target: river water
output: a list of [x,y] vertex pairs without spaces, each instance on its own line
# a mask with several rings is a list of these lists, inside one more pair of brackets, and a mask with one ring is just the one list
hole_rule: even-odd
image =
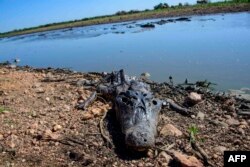
[[[36,67],[64,67],[83,72],[96,71],[100,72],[104,71],[109,72],[113,70],[125,69],[126,74],[139,76],[142,72],[150,72],[152,80],[159,81],[168,81],[168,77],[171,75],[176,83],[182,83],[186,78],[191,82],[205,79],[218,84],[215,88],[219,90],[234,89],[239,89],[243,87],[250,87],[250,12],[243,12],[245,13],[221,14],[189,17],[190,20],[179,21],[171,20],[164,18],[167,22],[161,25],[157,24],[160,19],[149,20],[92,26],[52,31],[9,38],[0,39],[0,61],[12,60],[17,57],[21,60],[20,65],[28,65]],[[156,28],[143,28],[139,26],[151,22],[154,24]]]

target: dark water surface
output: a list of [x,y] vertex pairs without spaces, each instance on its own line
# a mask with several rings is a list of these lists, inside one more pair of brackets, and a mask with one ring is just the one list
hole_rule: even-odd
[[[16,58],[21,59],[20,65],[28,65],[36,67],[68,67],[78,71],[107,71],[107,72],[124,68],[129,75],[138,75],[144,72],[149,72],[151,75],[151,79],[158,81],[166,81],[171,74],[177,83],[183,82],[187,77],[190,81],[203,80],[207,79],[218,84],[217,89],[223,90],[231,88],[236,89],[244,87],[250,87],[250,13],[238,13],[236,14],[224,14],[190,17],[190,20],[179,21],[164,19],[166,24],[160,25],[160,19],[93,26],[53,31],[20,36],[10,38],[0,39],[0,61],[10,60]],[[143,28],[139,26],[149,22],[153,22],[156,28]]]

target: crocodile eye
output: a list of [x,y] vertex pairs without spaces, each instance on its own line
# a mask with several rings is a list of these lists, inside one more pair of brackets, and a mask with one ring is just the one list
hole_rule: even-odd
[[151,102],[155,105],[157,105],[157,101],[155,100],[154,100]]
[[122,102],[127,103],[128,101],[129,100],[125,97],[122,97]]

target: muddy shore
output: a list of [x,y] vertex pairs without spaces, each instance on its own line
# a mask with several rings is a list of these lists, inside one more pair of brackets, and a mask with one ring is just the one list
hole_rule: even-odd
[[[119,125],[116,121],[111,102],[102,98],[98,98],[90,107],[84,111],[76,109],[75,106],[80,102],[86,100],[95,89],[94,85],[89,84],[100,80],[103,76],[98,73],[83,73],[62,69],[37,69],[29,67],[23,67],[11,68],[1,65],[0,68],[0,122],[1,126],[0,133],[0,166],[16,166],[20,167],[35,166],[130,166],[138,167],[147,166],[178,166],[190,164],[194,166],[223,166],[223,151],[228,150],[232,151],[237,150],[249,150],[250,146],[250,118],[248,114],[243,115],[238,113],[243,112],[250,113],[250,102],[246,100],[229,96],[215,94],[200,90],[195,90],[185,87],[175,87],[168,83],[157,83],[148,80],[155,96],[163,100],[169,98],[173,100],[178,104],[187,108],[191,111],[191,115],[183,115],[174,111],[167,107],[162,109],[158,126],[158,134],[156,144],[157,148],[141,153],[129,150],[125,147],[123,136],[120,132]],[[203,149],[207,156],[210,165],[206,164],[204,158],[191,147],[190,140],[190,126],[198,130],[195,134],[196,144]],[[110,148],[103,139],[100,133],[99,124],[102,117],[107,111],[107,115],[104,121],[105,133],[109,136],[115,147]],[[185,101],[191,92],[195,92],[202,96],[202,101],[192,106],[186,106]],[[175,152],[179,152],[172,155],[168,154],[168,151],[163,151],[166,147]],[[85,84],[80,84],[83,80]]]
[[48,31],[68,28],[79,27],[89,26],[93,25],[108,24],[123,22],[130,21],[135,21],[148,19],[152,19],[168,17],[188,16],[199,15],[215,14],[222,13],[228,13],[243,12],[250,11],[250,4],[248,3],[228,3],[230,4],[214,5],[212,5],[214,4],[202,6],[204,5],[181,7],[181,8],[162,10],[155,10],[146,12],[142,12],[130,14],[120,15],[101,16],[96,18],[89,18],[85,20],[80,20],[71,22],[71,21],[63,23],[57,23],[46,26],[32,27],[32,28],[15,31],[12,31],[0,34],[0,38],[17,36],[19,35],[30,34],[40,32],[44,32]]

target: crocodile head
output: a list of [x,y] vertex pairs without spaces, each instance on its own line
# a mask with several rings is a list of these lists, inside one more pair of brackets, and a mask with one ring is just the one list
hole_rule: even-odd
[[155,145],[155,138],[157,131],[158,115],[162,105],[162,101],[153,97],[153,96],[148,85],[141,82],[135,81],[130,83],[130,87],[125,91],[121,91],[118,95],[115,100],[115,107],[117,118],[121,125],[122,131],[125,135],[125,141],[128,146],[138,151],[142,151],[152,147]]

